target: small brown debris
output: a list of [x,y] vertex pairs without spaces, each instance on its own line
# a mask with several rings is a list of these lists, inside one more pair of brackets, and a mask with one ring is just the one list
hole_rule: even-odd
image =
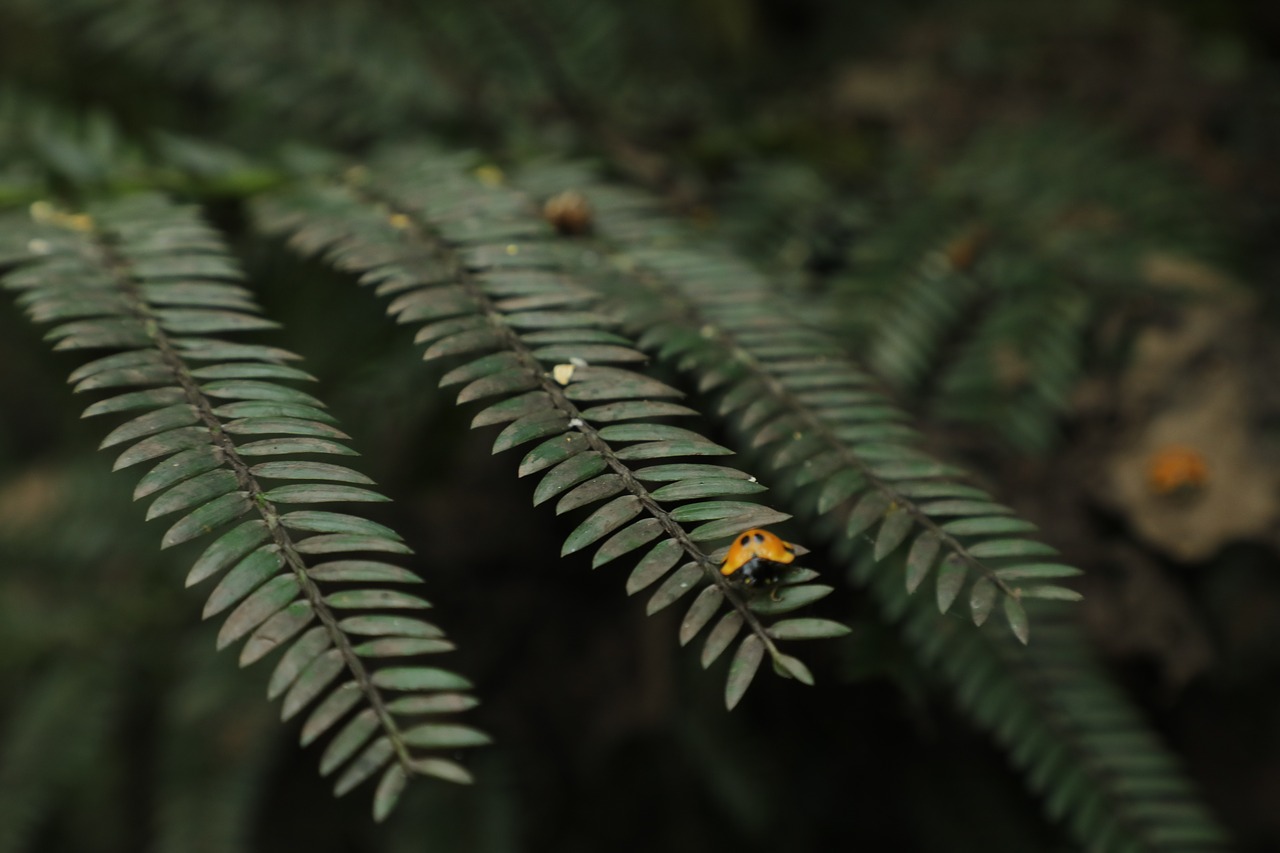
[[549,198],[544,204],[543,215],[556,229],[561,235],[572,236],[584,235],[591,230],[592,210],[585,196],[575,190],[567,190]]

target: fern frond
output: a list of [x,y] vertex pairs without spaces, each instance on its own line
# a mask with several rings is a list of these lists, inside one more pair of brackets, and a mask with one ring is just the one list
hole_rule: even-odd
[[224,334],[276,327],[262,316],[219,236],[193,212],[152,196],[133,196],[75,215],[37,206],[37,221],[8,232],[20,242],[2,255],[10,261],[27,257],[2,280],[35,321],[59,323],[46,336],[58,350],[121,350],[86,363],[70,375],[76,391],[110,391],[112,395],[88,407],[85,417],[129,412],[130,418],[107,435],[101,447],[127,446],[114,462],[116,469],[152,462],[133,495],[152,498],[147,518],[179,515],[161,540],[165,548],[218,532],[186,577],[189,586],[221,575],[205,605],[204,617],[226,614],[217,641],[219,649],[245,639],[239,659],[244,666],[286,646],[267,687],[270,698],[283,697],[282,716],[287,720],[318,700],[301,731],[304,745],[338,727],[320,763],[323,774],[341,771],[334,788],[339,795],[381,771],[374,812],[381,819],[392,808],[409,776],[422,774],[466,782],[469,774],[453,761],[423,752],[486,743],[489,738],[469,726],[422,721],[474,705],[467,680],[447,670],[417,665],[386,665],[387,660],[450,650],[440,628],[415,616],[430,603],[396,587],[419,582],[416,575],[381,558],[410,552],[393,530],[356,515],[309,509],[313,504],[384,501],[366,476],[346,466],[285,457],[353,454],[321,400],[281,383],[312,378],[290,363],[299,356],[271,346],[225,340]]
[[455,114],[466,101],[449,75],[438,70],[440,47],[429,43],[434,31],[390,18],[385,10],[359,3],[327,2],[300,15],[289,3],[228,1],[189,7],[177,14],[169,5],[148,0],[120,2],[73,0],[61,4],[18,3],[26,15],[62,32],[78,32],[95,50],[112,52],[174,84],[209,92],[239,106],[230,121],[244,121],[247,131],[266,116],[315,129],[340,138],[366,138],[371,132],[400,130],[428,121],[439,121]]
[[458,403],[501,397],[474,416],[473,427],[506,423],[494,442],[494,453],[537,441],[518,466],[521,477],[546,471],[534,493],[535,505],[559,496],[556,513],[599,505],[565,540],[562,556],[599,544],[591,563],[596,567],[649,545],[626,583],[631,594],[661,582],[645,608],[651,615],[699,589],[680,630],[683,645],[719,616],[703,648],[702,664],[709,667],[745,630],[730,667],[725,703],[732,709],[749,685],[766,653],[779,673],[812,683],[807,667],[777,647],[778,638],[841,635],[848,629],[826,620],[786,620],[766,626],[766,618],[798,609],[831,593],[831,586],[807,583],[817,573],[794,569],[778,595],[749,595],[718,571],[726,548],[708,548],[749,528],[784,521],[789,515],[738,498],[765,490],[749,473],[718,465],[683,461],[732,453],[693,430],[656,422],[659,418],[697,414],[674,400],[681,392],[631,368],[646,359],[598,310],[599,296],[561,271],[577,252],[559,241],[525,196],[497,187],[485,187],[470,171],[472,160],[413,149],[351,174],[348,185],[304,187],[261,200],[255,209],[265,230],[291,232],[290,244],[305,254],[318,254],[340,269],[356,273],[380,295],[397,294],[387,309],[402,323],[424,323],[417,336],[427,360],[460,356],[469,358],[442,378],[441,386],[462,385]]
[[[1169,757],[1098,670],[1077,627],[1051,609],[1034,642],[1025,650],[990,632],[974,631],[943,615],[967,587],[966,605],[974,622],[981,624],[999,602],[1016,637],[1027,642],[1029,599],[1075,599],[1078,595],[1052,582],[1079,572],[1054,560],[1055,550],[1026,537],[1034,528],[985,493],[955,480],[960,472],[919,452],[899,414],[820,332],[797,326],[756,272],[730,257],[709,250],[656,210],[646,196],[599,183],[586,170],[548,166],[517,181],[542,196],[571,187],[591,200],[597,250],[612,254],[613,265],[627,272],[612,289],[645,348],[697,374],[701,388],[721,392],[720,413],[732,418],[749,444],[771,451],[793,507],[826,533],[859,582],[869,586],[888,618],[900,620],[921,661],[931,665],[954,690],[976,723],[991,731],[1045,799],[1051,817],[1065,817],[1082,842],[1106,850],[1215,849],[1223,837]],[[936,566],[935,602],[913,593]],[[853,547],[865,538],[871,549]]]
[[809,493],[808,503],[830,524],[842,527],[841,546],[849,553],[860,538],[873,541],[875,559],[882,560],[910,542],[906,586],[912,592],[936,569],[938,607],[945,613],[966,587],[971,618],[980,626],[999,603],[1013,631],[1025,644],[1029,632],[1023,598],[1078,598],[1074,591],[1046,582],[1079,574],[1078,570],[1052,561],[1057,551],[1028,537],[1036,530],[981,490],[957,481],[965,473],[922,452],[905,416],[876,391],[874,382],[845,357],[840,347],[821,333],[801,326],[775,303],[761,275],[730,256],[679,247],[678,228],[651,213],[652,205],[640,196],[590,183],[583,173],[550,169],[523,178],[540,195],[561,187],[589,187],[597,231],[624,264],[640,269],[639,275],[618,278],[611,286],[631,327],[644,330],[640,344],[699,373],[701,390],[722,392],[718,414],[735,417],[755,448],[773,450],[772,464]]

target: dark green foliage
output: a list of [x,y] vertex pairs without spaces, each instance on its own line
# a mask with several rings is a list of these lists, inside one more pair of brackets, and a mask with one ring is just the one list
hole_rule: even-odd
[[[374,774],[383,773],[373,809],[378,820],[387,815],[411,773],[466,781],[466,770],[446,759],[421,755],[415,748],[459,747],[487,741],[479,731],[455,725],[443,739],[418,705],[398,715],[388,690],[425,698],[431,691],[468,689],[468,681],[430,667],[384,667],[379,659],[449,650],[404,641],[417,635],[443,636],[432,624],[398,615],[370,615],[363,611],[403,611],[430,607],[422,598],[394,590],[362,586],[370,581],[417,582],[405,570],[375,562],[328,561],[331,555],[410,552],[391,529],[352,515],[306,510],[281,513],[279,505],[387,500],[374,491],[345,484],[372,482],[345,466],[301,460],[248,462],[235,442],[240,436],[277,435],[325,436],[325,444],[254,447],[254,455],[349,452],[334,440],[346,439],[312,395],[256,376],[307,377],[284,363],[298,357],[267,345],[230,342],[214,335],[272,328],[240,283],[244,277],[213,231],[191,211],[144,194],[70,214],[39,207],[34,225],[12,224],[9,234],[17,267],[2,280],[35,319],[66,321],[45,335],[60,349],[124,349],[88,362],[71,375],[77,390],[111,388],[114,395],[89,407],[85,417],[129,410],[131,418],[106,435],[102,448],[130,444],[117,458],[116,469],[147,462],[154,464],[135,492],[135,499],[155,494],[146,517],[177,516],[161,540],[164,548],[217,532],[187,577],[188,586],[222,574],[206,602],[203,616],[226,614],[217,642],[219,649],[244,639],[242,667],[285,647],[267,689],[271,698],[283,697],[282,717],[288,719],[322,697],[303,730],[305,741],[339,725],[353,708],[361,709],[339,731],[322,760],[323,774],[341,770],[334,790],[340,795]],[[267,486],[277,480],[316,481]],[[363,636],[380,637],[374,645],[359,642]],[[118,394],[119,387],[151,386]],[[330,593],[321,583],[342,585]]]
[[[290,244],[306,254],[318,254],[382,294],[396,294],[387,309],[400,323],[424,323],[416,335],[427,360],[464,355],[469,359],[443,376],[442,386],[461,385],[459,403],[498,397],[474,417],[473,426],[505,424],[494,441],[494,453],[537,442],[519,464],[520,476],[544,473],[533,495],[536,504],[558,496],[556,514],[595,507],[564,541],[562,556],[595,546],[593,568],[645,548],[626,586],[632,594],[661,581],[645,608],[651,614],[670,606],[710,580],[717,593],[698,595],[681,628],[681,644],[688,643],[725,603],[748,629],[740,647],[730,671],[725,703],[737,705],[767,650],[779,673],[811,684],[814,678],[801,663],[779,651],[761,614],[777,611],[772,602],[751,595],[722,576],[718,567],[727,548],[712,546],[748,528],[781,522],[790,516],[758,504],[729,498],[764,490],[751,476],[717,465],[675,463],[667,460],[732,453],[693,430],[655,422],[653,418],[697,413],[670,401],[683,393],[630,367],[647,360],[599,309],[600,296],[567,271],[577,265],[578,248],[558,240],[527,197],[504,188],[483,186],[473,174],[474,158],[438,155],[417,147],[386,155],[367,168],[350,171],[347,183],[315,186],[268,195],[256,203],[261,226],[290,234]],[[800,583],[797,574],[781,595],[796,606],[823,598],[832,587]]]
[[[464,849],[538,849],[512,827],[604,824],[633,847],[825,849],[836,821],[889,827],[880,847],[1029,849],[1034,809],[982,801],[984,779],[1030,792],[1085,850],[1222,850],[1226,842],[1173,756],[1102,666],[1080,628],[1076,568],[1040,539],[1016,488],[955,461],[954,433],[920,435],[921,426],[962,424],[1027,453],[1051,449],[1079,379],[1094,360],[1123,361],[1129,315],[1164,299],[1143,266],[1171,250],[1210,255],[1220,241],[1182,182],[1086,123],[970,121],[984,131],[916,151],[910,167],[887,168],[929,124],[904,130],[912,80],[867,120],[864,60],[850,46],[875,43],[897,13],[822,3],[392,2],[15,0],[0,10],[0,102],[0,209],[2,283],[56,351],[89,358],[70,374],[120,468],[139,468],[135,491],[190,586],[208,583],[202,616],[219,618],[199,647],[240,645],[239,665],[276,656],[265,683],[340,794],[368,780],[379,822],[403,801],[381,849],[414,850],[441,837]],[[80,571],[138,594],[50,593],[72,628],[25,613],[30,578],[48,567],[3,551],[9,505],[0,510],[0,557],[20,565],[0,602],[12,707],[0,711],[0,850],[115,848],[140,809],[154,850],[319,849],[329,802],[283,780],[271,727],[213,655],[146,647],[183,624],[181,590],[106,561]],[[493,453],[517,449],[536,512],[512,510],[451,427],[448,394],[423,385],[404,346],[375,363],[327,311],[360,298],[325,291],[353,279],[410,333],[474,427],[491,427]],[[464,768],[459,751],[490,739],[452,717],[478,705],[469,680],[427,657],[453,650],[406,562],[450,569],[481,567],[458,596],[485,600],[464,640],[484,692],[518,697],[498,745]],[[583,575],[560,579],[560,556],[612,573],[657,625],[723,672],[724,714],[703,709],[642,629],[588,630],[611,613]],[[805,548],[776,589],[751,591],[719,573],[725,542],[748,527],[777,524]],[[922,699],[930,684],[1001,751],[936,780],[898,759],[952,721]],[[325,400],[353,424],[341,395],[296,387],[359,368],[383,429],[351,429],[403,469],[375,484]],[[819,817],[817,791],[850,783],[909,782],[896,814]],[[950,54],[918,65],[943,78],[984,58],[992,45],[948,37]],[[280,341],[312,320],[330,358],[306,371]],[[766,660],[783,679],[816,682],[787,642],[844,639],[807,645],[820,690],[766,683],[742,702]],[[647,826],[670,810],[716,832],[651,843]],[[651,775],[630,749],[676,752],[678,782]],[[634,669],[639,688],[610,705],[586,695]],[[96,796],[102,828],[48,827]],[[312,834],[259,838],[259,827],[294,811]],[[142,774],[117,753],[124,724],[141,731]],[[161,697],[140,714],[120,687],[142,681]],[[902,687],[885,703],[854,682],[871,673]],[[421,401],[432,421],[397,423],[398,396]],[[475,769],[479,789],[408,785],[414,774],[467,783]],[[558,158],[587,150],[616,181]],[[78,525],[59,518],[47,537],[75,547]],[[387,494],[413,509],[404,524],[386,525]],[[520,798],[558,773],[569,779],[554,795]],[[597,786],[611,760],[635,786]],[[699,233],[718,223],[739,242],[736,249]],[[428,482],[456,462],[463,487]],[[579,210],[566,220],[542,205],[555,197]],[[1049,542],[1068,543],[1039,507]],[[447,833],[472,820],[464,842]]]
[[[648,300],[631,284],[627,324],[643,329],[642,346],[699,376],[702,388],[720,391],[720,412],[734,421],[747,442],[770,453],[791,507],[812,518],[814,530],[827,530],[856,582],[869,586],[888,619],[905,620],[907,638],[953,689],[974,720],[997,736],[1056,819],[1066,818],[1082,843],[1092,838],[1101,849],[1162,849],[1167,844],[1207,850],[1222,842],[1221,832],[1199,806],[1175,763],[1138,723],[1132,711],[1100,674],[1074,624],[1050,609],[1048,634],[1020,652],[992,633],[968,631],[942,617],[967,588],[965,603],[972,621],[981,626],[998,604],[1014,635],[1025,645],[1030,637],[1026,599],[1078,599],[1077,593],[1051,582],[1080,572],[1053,560],[1054,549],[1021,536],[1034,529],[980,490],[956,480],[957,471],[914,450],[911,432],[896,427],[903,416],[887,405],[821,332],[804,327],[771,297],[751,271],[689,234],[675,247],[677,228],[630,194],[597,181],[585,170],[563,167],[529,172],[520,181],[542,195],[570,185],[590,199],[601,251],[612,252],[650,290]],[[915,591],[936,565],[936,607]],[[744,648],[735,659],[734,671],[752,671],[758,653]],[[1045,703],[1054,709],[1047,715],[1022,703]],[[662,252],[655,252],[650,234],[661,234]]]
[[[1024,453],[1044,453],[1056,444],[1059,418],[1069,409],[1070,395],[1085,369],[1087,354],[1098,351],[1097,328],[1105,323],[1112,340],[1119,335],[1128,311],[1145,301],[1170,298],[1172,291],[1148,280],[1143,264],[1166,254],[1202,258],[1221,253],[1222,237],[1200,214],[1205,201],[1186,179],[1150,160],[1134,157],[1116,138],[1087,126],[1062,120],[985,129],[944,168],[914,164],[899,167],[887,198],[876,206],[863,197],[848,198],[823,187],[812,174],[794,166],[759,167],[744,178],[733,199],[751,193],[771,199],[766,221],[730,220],[729,231],[751,248],[782,264],[807,270],[804,285],[796,285],[797,312],[837,334],[882,380],[909,399],[919,399],[938,420],[980,428],[995,424],[1006,444]],[[787,217],[806,216],[808,235],[832,232],[823,245],[806,245]]]

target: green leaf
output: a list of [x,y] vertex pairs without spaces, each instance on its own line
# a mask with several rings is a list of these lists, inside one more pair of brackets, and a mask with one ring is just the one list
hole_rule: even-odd
[[320,409],[325,408],[325,404],[314,396],[302,391],[275,383],[255,380],[228,380],[210,381],[201,386],[203,391],[210,396],[218,399],[251,400],[299,404]]
[[245,492],[234,492],[215,499],[184,517],[176,523],[167,531],[162,539],[162,549],[171,547],[210,532],[250,511],[252,506]]
[[[447,356],[460,355],[478,351],[492,349],[502,344],[502,336],[494,329],[476,329],[458,333],[436,341],[423,352],[423,359],[428,361]],[[419,336],[414,343],[422,343],[420,331]]]
[[302,356],[279,348],[262,346],[257,343],[233,343],[229,341],[215,341],[211,338],[180,338],[173,341],[182,353],[183,359],[195,361],[231,361],[242,359],[249,361],[268,361],[272,362],[300,360]]
[[411,728],[403,734],[404,741],[412,746],[445,749],[485,745],[493,742],[489,736],[477,730],[463,725],[440,723],[427,723]]
[[168,370],[160,353],[156,350],[148,348],[119,353],[92,360],[72,371],[67,381],[72,384],[79,383],[91,377],[121,369],[142,368],[164,368],[171,380],[172,372]]
[[188,509],[193,506],[206,503],[236,489],[239,484],[235,473],[226,469],[218,469],[192,478],[172,487],[153,501],[146,514],[147,521],[170,513]]
[[891,503],[888,497],[877,491],[872,491],[861,498],[850,513],[846,523],[846,536],[850,539],[854,539],[878,522],[889,508]]
[[293,643],[278,662],[269,681],[268,688],[268,699],[274,699],[285,692],[294,682],[302,670],[306,667],[331,645],[327,629],[321,625],[307,631]]
[[826,513],[866,487],[867,483],[865,478],[859,471],[852,469],[845,469],[835,473],[827,481],[819,492],[816,507],[816,511],[820,514]]
[[701,438],[697,441],[685,440],[651,441],[626,446],[615,451],[617,458],[628,461],[636,461],[683,456],[705,456],[732,455],[734,451]]
[[1003,580],[1033,579],[1040,578],[1045,579],[1078,576],[1083,571],[1076,567],[1052,563],[1032,563],[997,569],[994,574]]
[[756,482],[742,479],[716,478],[685,479],[651,491],[651,497],[661,502],[667,502],[733,495],[753,494],[765,491],[765,487]]
[[756,483],[756,478],[745,472],[723,466],[697,463],[676,463],[649,466],[636,471],[634,476],[643,481],[668,482],[702,478],[716,478],[738,479]]
[[180,482],[218,467],[224,461],[221,450],[213,447],[203,446],[180,452],[159,463],[140,480],[132,495],[135,501]]
[[388,738],[384,736],[376,740],[353,761],[335,783],[334,796],[342,796],[380,770],[394,754],[394,748]]
[[344,763],[373,736],[379,727],[378,713],[372,708],[365,708],[350,719],[328,744],[321,758],[320,771],[321,776],[327,776]]
[[223,427],[226,432],[235,435],[290,435],[329,438],[344,440],[351,438],[336,427],[315,421],[288,417],[258,417],[239,419],[225,423]]
[[917,537],[908,553],[905,578],[907,593],[914,593],[928,573],[932,567],[940,548],[941,541],[937,534],[930,531],[924,531]]
[[724,595],[718,586],[712,584],[704,587],[702,591],[691,605],[679,629],[679,642],[681,646],[687,645],[717,613],[724,600]]
[[112,470],[117,471],[148,460],[190,449],[208,447],[212,441],[209,430],[203,426],[174,429],[143,440],[122,452],[113,465]]
[[634,523],[615,534],[603,543],[597,551],[592,560],[592,568],[596,568],[616,558],[650,542],[663,534],[662,522],[655,518],[646,518]]
[[851,633],[851,629],[843,624],[832,620],[817,618],[797,618],[775,622],[766,630],[770,637],[781,640],[797,640],[841,637]]
[[324,453],[351,456],[360,455],[355,451],[337,442],[316,438],[283,438],[256,441],[237,446],[237,454],[247,457],[307,453]]
[[626,586],[627,595],[632,595],[657,581],[675,566],[685,551],[677,540],[667,539],[654,546],[639,562],[629,577]]
[[284,566],[284,560],[274,544],[258,549],[243,559],[223,577],[212,592],[204,607],[202,618],[208,618],[224,610],[244,597],[279,571]]
[[186,578],[185,585],[190,587],[220,572],[246,556],[260,545],[268,541],[270,534],[264,521],[252,520],[243,523],[215,540],[203,553],[193,566]]
[[350,486],[323,484],[291,484],[274,488],[264,493],[263,497],[268,501],[285,504],[335,502],[385,502],[390,499],[371,490]]
[[192,376],[198,379],[271,379],[317,381],[315,377],[305,371],[285,365],[247,362],[229,362],[221,364],[210,365],[192,370]]
[[797,658],[779,652],[774,654],[772,661],[775,672],[784,677],[792,678],[808,686],[813,686],[815,682],[812,674],[805,664]]
[[1049,600],[1078,601],[1084,597],[1078,592],[1064,587],[1052,585],[1036,585],[1038,586],[1023,587],[1019,588],[1019,593],[1023,599],[1029,598]]
[[284,514],[280,519],[282,525],[291,530],[322,533],[340,533],[380,537],[394,541],[401,541],[402,537],[390,528],[373,521],[342,513],[322,511],[295,511]]
[[297,634],[315,618],[311,602],[301,599],[292,603],[270,617],[254,630],[241,650],[239,665],[245,667],[257,661]]
[[594,423],[604,423],[643,418],[696,415],[698,411],[685,406],[664,401],[635,400],[610,403],[587,408],[581,411],[581,415],[584,420]]
[[698,586],[705,578],[705,573],[700,565],[695,562],[691,562],[682,566],[669,576],[665,582],[657,589],[646,605],[646,614],[651,615],[665,608]]
[[713,444],[696,431],[664,424],[642,423],[629,423],[605,426],[599,429],[600,437],[611,442],[646,441],[670,441]]
[[517,367],[483,376],[470,382],[458,393],[456,401],[458,405],[497,395],[503,395],[539,388],[541,381],[540,377],[523,366]]
[[243,419],[251,419],[284,418],[333,424],[338,420],[331,414],[315,407],[292,403],[250,400],[223,404],[212,410],[213,414],[222,420]]
[[446,670],[429,667],[391,667],[378,670],[373,674],[372,681],[374,685],[381,688],[404,691],[431,690],[466,690],[472,687],[471,683],[461,676]]
[[346,617],[337,624],[341,630],[347,633],[365,636],[390,636],[435,639],[443,638],[444,634],[440,628],[433,624],[417,619],[393,615],[380,614]]
[[314,580],[322,582],[359,582],[380,581],[406,583],[420,583],[422,579],[409,570],[393,565],[376,561],[358,560],[340,560],[314,565],[307,569],[307,574]]
[[587,451],[572,457],[559,464],[544,476],[534,491],[533,504],[537,506],[567,489],[601,472],[607,467],[607,463],[597,451]]
[[297,578],[291,575],[281,575],[269,581],[251,594],[228,616],[218,634],[216,648],[220,650],[243,637],[253,630],[294,600],[300,588]]
[[362,657],[379,657],[412,656],[453,651],[457,647],[451,642],[443,639],[402,637],[385,637],[365,642],[353,647],[353,652]]
[[465,711],[475,707],[479,704],[478,700],[469,694],[459,693],[435,693],[431,694],[403,696],[387,703],[388,710],[394,714],[412,715],[442,713],[455,713]]
[[162,387],[126,393],[102,400],[87,407],[81,417],[87,418],[99,415],[142,408],[149,409],[172,406],[183,401],[185,397],[184,391],[178,387]]
[[624,490],[624,481],[620,474],[609,473],[594,478],[575,487],[566,494],[557,502],[556,511],[557,515],[594,503],[617,494]]
[[300,737],[301,746],[306,746],[313,742],[330,728],[361,700],[363,693],[356,682],[349,681],[336,688],[312,711],[302,729]]
[[903,508],[893,505],[886,515],[876,539],[873,556],[876,561],[880,561],[897,549],[910,533],[914,525],[914,520],[909,512]]
[[346,590],[330,594],[324,598],[325,603],[336,609],[426,609],[433,605],[419,597],[397,591],[378,589],[366,589],[364,590]]
[[736,519],[755,512],[760,509],[760,505],[754,503],[738,501],[706,501],[683,505],[672,510],[670,514],[673,519],[680,522],[704,521],[732,517]]
[[950,554],[943,561],[937,573],[936,585],[937,603],[940,612],[946,613],[958,595],[965,581],[967,574],[967,568],[962,558],[955,554]]
[[581,433],[571,432],[545,441],[526,454],[518,469],[518,476],[523,477],[557,464],[588,448],[587,437]]
[[725,691],[725,702],[727,710],[732,710],[740,701],[757,673],[764,654],[764,646],[758,636],[749,633],[742,641],[730,664]]
[[262,463],[252,466],[249,471],[254,476],[267,479],[306,480],[325,480],[350,483],[373,484],[373,480],[361,473],[345,467],[327,463],[303,461],[280,461]]
[[967,551],[973,557],[981,559],[1020,557],[1056,556],[1059,552],[1050,546],[1042,543],[1029,540],[991,540],[968,546]]
[[706,670],[732,643],[740,631],[744,623],[744,617],[736,610],[729,610],[719,621],[708,636],[704,644],[700,660],[701,666]]
[[731,536],[750,528],[766,526],[784,521],[790,518],[789,514],[779,512],[767,507],[759,506],[751,511],[729,518],[700,525],[688,533],[691,540],[698,541],[707,541]]
[[521,366],[520,357],[515,353],[507,351],[503,351],[487,355],[447,372],[438,383],[441,388],[473,381],[479,378]]
[[643,509],[640,499],[633,495],[625,495],[609,502],[595,511],[574,530],[565,541],[561,551],[561,557],[576,552],[614,531],[640,513]]
[[411,760],[411,766],[416,773],[432,776],[458,784],[470,784],[474,781],[472,775],[463,767],[455,762],[438,758],[427,758]]
[[379,783],[374,797],[373,814],[375,822],[381,823],[392,811],[402,795],[407,782],[407,774],[403,766],[399,764],[392,764],[387,769]]
[[186,402],[150,412],[128,421],[110,432],[100,445],[101,450],[121,443],[157,433],[198,423],[199,417],[194,407]]
[[980,626],[985,622],[993,608],[999,590],[989,578],[981,577],[976,580],[970,591],[970,608],[974,624]]
[[569,430],[569,420],[567,415],[558,410],[553,409],[524,416],[508,424],[495,439],[492,448],[492,453],[496,454],[523,444],[550,436],[558,436]]
[[834,590],[832,586],[817,584],[800,584],[775,588],[772,595],[757,595],[749,601],[748,606],[752,611],[762,615],[777,615],[793,611],[807,606],[831,594]]
[[998,535],[1002,534],[1034,532],[1038,529],[1036,525],[1018,518],[996,516],[992,517],[967,518],[949,522],[941,526],[948,533],[958,536],[983,535]]
[[1011,629],[1015,636],[1023,645],[1027,645],[1029,641],[1029,624],[1026,612],[1020,601],[1012,596],[1005,596],[1003,600],[1003,607],[1006,618]]
[[552,408],[553,404],[548,393],[540,390],[530,392],[492,405],[475,415],[470,426],[474,428],[513,421],[525,416]]
[[573,359],[580,359],[589,364],[638,362],[647,361],[647,355],[629,347],[605,344],[569,343],[571,344],[554,344],[536,348],[531,352],[534,357],[545,363],[560,362],[569,362]]
[[309,663],[299,674],[285,695],[281,710],[281,719],[286,722],[310,703],[342,672],[345,667],[341,651],[335,648],[322,653]]
[[413,553],[409,547],[400,542],[389,540],[380,535],[323,534],[308,537],[295,542],[295,548],[302,554],[321,554],[365,551],[404,554]]

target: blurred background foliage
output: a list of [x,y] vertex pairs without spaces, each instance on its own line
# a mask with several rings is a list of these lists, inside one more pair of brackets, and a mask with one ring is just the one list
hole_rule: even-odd
[[51,354],[15,308],[0,309],[0,851],[826,850],[841,847],[934,851],[1071,849],[994,747],[967,726],[861,598],[848,605],[854,636],[812,652],[817,690],[767,678],[733,716],[722,711],[719,686],[671,643],[673,615],[647,619],[583,559],[553,558],[568,527],[528,510],[530,492],[430,387],[438,375],[409,356],[411,334],[388,331],[379,306],[319,266],[297,261],[244,228],[243,197],[392,136],[422,134],[484,148],[506,164],[566,151],[596,158],[764,265],[807,318],[837,333],[921,419],[935,451],[966,462],[1086,572],[1082,614],[1113,675],[1179,755],[1243,850],[1280,849],[1280,572],[1276,557],[1279,275],[1280,10],[1264,0],[1054,3],[990,0],[857,4],[826,0],[495,0],[321,0],[0,0],[0,206],[158,186],[205,201],[262,286],[260,297],[365,455],[365,469],[397,500],[388,520],[406,534],[483,704],[475,718],[499,743],[476,758],[477,787],[417,785],[385,826],[374,827],[355,797],[335,802],[261,697],[266,672],[238,674],[179,581],[194,554],[158,551],[148,530],[62,383],[73,362]]

